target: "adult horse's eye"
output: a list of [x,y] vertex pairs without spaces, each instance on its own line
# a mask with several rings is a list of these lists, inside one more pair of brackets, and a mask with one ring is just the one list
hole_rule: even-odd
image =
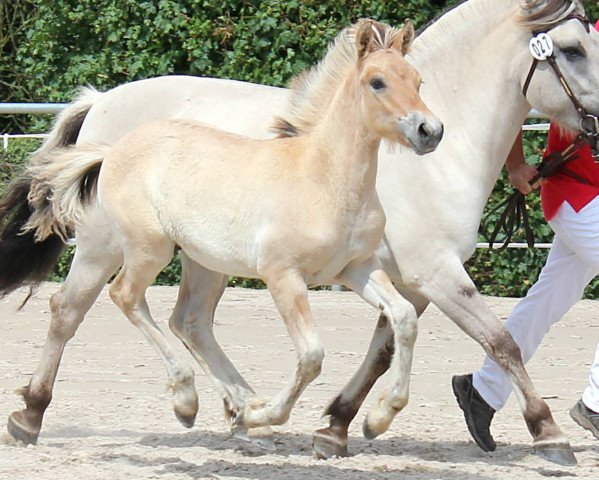
[[581,58],[584,58],[586,55],[585,51],[582,48],[578,47],[567,47],[562,49],[562,51],[566,56],[569,60],[573,60]]
[[383,80],[379,78],[375,78],[370,81],[370,83],[371,87],[376,91],[382,91],[386,86]]

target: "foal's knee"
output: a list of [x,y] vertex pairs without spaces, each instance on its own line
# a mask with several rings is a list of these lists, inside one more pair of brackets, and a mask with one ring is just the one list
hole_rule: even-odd
[[414,309],[412,306],[393,305],[389,312],[391,319],[395,326],[394,333],[397,337],[398,342],[403,345],[409,346],[414,344],[416,340],[418,331],[418,318]]
[[322,346],[319,344],[313,346],[301,355],[299,362],[300,370],[304,376],[308,379],[308,382],[312,381],[320,375],[325,354]]

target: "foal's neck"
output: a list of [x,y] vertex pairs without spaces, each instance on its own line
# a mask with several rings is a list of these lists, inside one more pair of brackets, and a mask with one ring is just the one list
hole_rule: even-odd
[[309,162],[316,164],[315,168],[321,178],[328,177],[329,184],[333,187],[361,197],[371,195],[375,190],[378,151],[381,140],[380,136],[375,135],[368,126],[366,120],[362,118],[361,97],[355,77],[350,76],[336,94],[323,115],[322,120],[310,134],[310,155]]

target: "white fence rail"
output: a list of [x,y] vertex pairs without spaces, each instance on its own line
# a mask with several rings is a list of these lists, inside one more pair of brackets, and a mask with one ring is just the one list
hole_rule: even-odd
[[[69,105],[65,103],[0,103],[0,115],[25,114],[57,114]],[[2,133],[0,136],[2,139],[3,149],[7,151],[10,138],[17,140],[19,139],[34,138],[42,139],[47,137],[47,134],[16,134]],[[537,123],[535,124],[523,125],[522,129],[525,131],[547,131],[549,128],[549,123]],[[546,119],[547,117],[533,109],[528,113],[528,118],[533,119]],[[523,243],[509,243],[507,248],[528,248],[527,244]],[[552,243],[536,243],[535,248],[547,249],[551,247]],[[488,243],[477,243],[477,248],[489,248]],[[500,248],[498,246],[493,248]]]

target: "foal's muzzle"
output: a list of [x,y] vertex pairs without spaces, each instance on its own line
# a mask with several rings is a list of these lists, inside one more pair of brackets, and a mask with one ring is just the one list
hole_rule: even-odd
[[399,121],[400,130],[404,136],[410,143],[413,149],[419,156],[434,151],[443,137],[444,130],[443,123],[435,117],[429,118],[419,112],[413,112],[408,115]]

